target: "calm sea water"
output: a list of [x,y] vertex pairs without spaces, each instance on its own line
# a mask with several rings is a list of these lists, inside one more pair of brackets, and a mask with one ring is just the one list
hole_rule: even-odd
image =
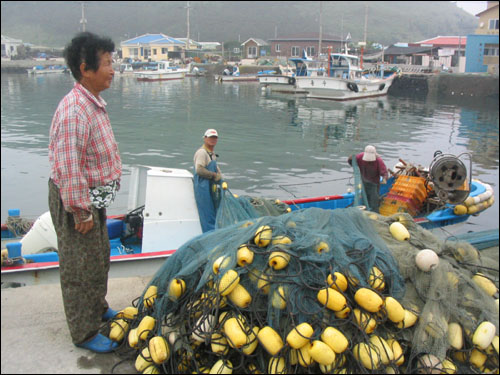
[[[126,212],[130,166],[138,164],[188,169],[192,172],[193,154],[202,143],[202,135],[207,128],[216,128],[220,134],[216,150],[224,177],[233,193],[283,199],[344,193],[352,184],[352,170],[347,163],[347,156],[363,151],[365,144],[374,144],[389,168],[393,168],[399,159],[426,166],[431,162],[435,151],[457,155],[468,152],[472,155],[472,176],[492,185],[495,190],[496,202],[494,206],[462,227],[459,232],[498,228],[499,152],[499,106],[445,104],[434,101],[392,97],[345,103],[298,98],[288,95],[269,94],[261,90],[258,83],[220,84],[208,78],[160,82],[138,82],[132,78],[115,77],[112,87],[103,93],[124,166],[122,188],[109,214]],[[42,77],[1,74],[1,221],[5,221],[8,208],[20,208],[22,216],[35,218],[48,209],[47,198],[49,170],[47,146],[51,119],[60,99],[74,86],[71,75],[57,75]],[[469,158],[464,155],[463,160],[469,167]]]

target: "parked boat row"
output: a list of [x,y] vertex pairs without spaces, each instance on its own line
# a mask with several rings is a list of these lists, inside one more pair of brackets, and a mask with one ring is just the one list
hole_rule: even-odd
[[305,54],[302,58],[293,58],[289,60],[296,66],[294,74],[264,75],[259,78],[259,82],[262,86],[271,91],[295,94],[302,94],[307,97],[319,99],[328,99],[341,101],[382,96],[387,95],[388,90],[397,74],[393,71],[387,71],[382,68],[374,71],[363,71],[360,66],[358,57],[341,53],[329,53],[327,61],[322,62],[308,58]]

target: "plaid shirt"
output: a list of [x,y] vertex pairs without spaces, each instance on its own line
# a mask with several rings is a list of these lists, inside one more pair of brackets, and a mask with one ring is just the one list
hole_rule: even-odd
[[108,115],[105,107],[106,103],[99,95],[98,99],[77,81],[74,87],[60,102],[54,115],[50,130],[49,153],[49,160],[51,167],[50,177],[60,189],[61,197],[65,210],[74,213],[77,223],[88,216],[91,209],[91,203],[89,195],[89,188],[106,185],[114,180],[120,181],[121,173],[121,160]]

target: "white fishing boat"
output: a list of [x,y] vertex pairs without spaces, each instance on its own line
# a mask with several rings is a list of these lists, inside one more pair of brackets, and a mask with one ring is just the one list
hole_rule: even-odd
[[64,73],[68,72],[68,68],[66,66],[60,65],[55,65],[45,66],[37,65],[30,69],[27,69],[28,74],[40,75],[51,74],[57,74]]
[[397,74],[396,72],[383,70],[383,66],[378,72],[364,72],[359,65],[359,59],[357,56],[339,53],[330,53],[328,59],[327,69],[324,76],[296,76],[296,83],[297,88],[307,91],[307,97],[320,99],[343,100],[349,100],[381,96],[387,95],[388,90]]
[[324,62],[309,58],[304,49],[302,57],[294,58],[290,58],[289,61],[294,64],[294,68],[288,67],[280,67],[281,74],[265,74],[259,76],[259,82],[262,87],[272,92],[276,92],[294,94],[306,94],[307,91],[298,87],[296,83],[297,77],[322,77],[325,71],[326,61]]
[[169,61],[159,61],[156,65],[156,67],[151,70],[146,70],[134,72],[134,74],[138,81],[159,81],[179,79],[183,79],[188,70],[184,68],[180,68],[176,66],[171,66]]

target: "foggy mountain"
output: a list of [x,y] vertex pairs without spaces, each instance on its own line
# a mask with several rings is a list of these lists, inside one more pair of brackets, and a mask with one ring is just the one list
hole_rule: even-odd
[[[85,8],[86,30],[111,37],[117,45],[124,40],[147,33],[161,33],[178,38],[187,36],[187,2],[183,1],[122,1],[1,1],[1,34],[33,44],[54,47],[62,47],[68,43],[72,36],[81,30],[82,2]],[[414,42],[440,35],[466,35],[473,32],[477,25],[477,19],[448,1],[362,1],[321,1],[323,35],[346,36],[349,32],[353,42],[362,41],[364,37],[365,9],[367,13],[367,41],[387,45],[397,42]],[[296,36],[302,33],[319,32],[320,1],[261,1],[257,2],[201,1],[190,1],[190,37],[195,40],[224,42],[237,41],[243,42],[252,37],[266,40],[276,37]]]

